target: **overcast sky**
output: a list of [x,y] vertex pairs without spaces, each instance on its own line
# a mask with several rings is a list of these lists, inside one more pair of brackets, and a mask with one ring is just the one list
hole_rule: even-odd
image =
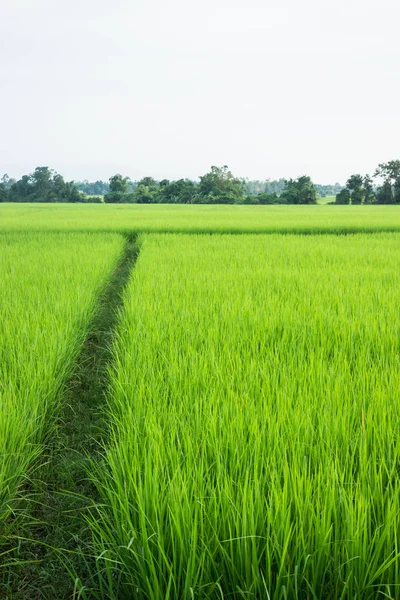
[[352,172],[372,172],[378,162],[400,157],[400,0],[141,0],[0,0],[0,171],[16,177],[41,165],[49,165],[70,179],[106,179],[116,171],[136,179],[146,175],[162,178],[197,177],[214,165],[227,164],[236,175],[256,179],[292,177],[307,173],[318,183],[344,182]]

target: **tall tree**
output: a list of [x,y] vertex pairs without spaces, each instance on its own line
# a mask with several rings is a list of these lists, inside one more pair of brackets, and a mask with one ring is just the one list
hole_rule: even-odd
[[302,176],[295,180],[293,179],[285,180],[286,186],[281,195],[282,200],[289,204],[316,204],[317,200],[317,196],[316,187],[309,176]]
[[[384,182],[379,191],[380,203],[393,203],[400,204],[400,160],[393,160],[386,163],[380,163],[377,168],[374,175],[383,178]],[[391,188],[391,196],[389,192],[389,185]]]
[[391,183],[387,180],[377,189],[376,202],[379,204],[394,204],[394,199],[392,187]]
[[129,178],[125,177],[124,178],[121,174],[117,174],[109,178],[109,190],[111,193],[113,192],[128,193],[129,189]]
[[344,188],[338,192],[336,196],[335,204],[346,205],[350,204],[350,197],[351,199],[350,191],[346,188]]
[[245,184],[243,180],[235,177],[226,165],[222,167],[212,166],[210,172],[200,177],[199,190],[200,201],[207,203],[235,203],[241,201],[244,194]]
[[352,175],[347,181],[346,184],[347,189],[351,192],[351,204],[361,204],[364,198],[363,177],[359,174]]
[[372,178],[367,174],[364,178],[363,180],[364,196],[364,203],[367,204],[374,202],[375,198],[375,196]]
[[382,177],[385,181],[389,181],[393,185],[396,180],[400,179],[400,160],[393,160],[386,163],[380,163],[375,171],[374,176]]

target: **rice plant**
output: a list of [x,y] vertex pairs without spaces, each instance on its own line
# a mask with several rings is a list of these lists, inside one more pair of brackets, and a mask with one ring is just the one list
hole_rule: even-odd
[[389,232],[400,231],[400,206],[305,206],[240,206],[186,205],[127,205],[27,204],[10,204],[0,203],[0,229],[18,231],[116,231],[128,233],[150,232],[211,233],[324,233]]
[[16,498],[22,483],[30,476],[46,434],[50,434],[60,398],[60,392],[86,334],[89,323],[94,314],[98,294],[108,279],[123,249],[124,239],[116,234],[26,234],[2,233],[0,237],[0,321],[1,325],[0,346],[0,542],[5,542],[15,516]]
[[126,293],[115,348],[108,411],[113,433],[101,468],[93,475],[103,500],[91,522],[101,583],[91,597],[111,598],[184,599],[194,598],[347,599],[399,598],[400,589],[399,538],[400,483],[399,479],[400,301],[400,238],[392,234],[347,236],[213,236],[143,235],[141,253]]

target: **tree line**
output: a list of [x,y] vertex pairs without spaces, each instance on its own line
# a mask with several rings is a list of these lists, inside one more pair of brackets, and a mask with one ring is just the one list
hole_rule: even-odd
[[[48,167],[37,167],[34,172],[16,181],[5,174],[0,181],[0,202],[94,202],[151,204],[155,203],[184,204],[316,204],[317,196],[336,195],[335,204],[400,204],[400,160],[395,160],[379,164],[373,176],[356,174],[350,177],[343,188],[337,183],[332,186],[315,185],[309,176],[304,175],[295,179],[289,179],[250,181],[235,177],[227,166],[220,167],[214,166],[196,182],[189,179],[181,179],[172,181],[165,179],[158,181],[151,177],[146,177],[134,182],[128,177],[124,177],[120,174],[113,175],[108,182],[98,181],[91,183],[87,181],[79,182],[65,181],[63,177]],[[379,178],[378,184],[374,183],[374,178]]]
[[62,176],[53,170],[46,167],[37,167],[34,172],[28,175],[23,175],[21,179],[17,180],[11,178],[6,174],[0,179],[0,202],[64,202],[66,203],[87,201],[85,195],[79,191],[74,182],[66,182]]
[[308,176],[302,176],[295,180],[291,179],[286,180],[280,194],[276,192],[260,191],[256,194],[246,192],[246,182],[242,179],[235,177],[227,166],[220,167],[212,166],[210,172],[200,177],[198,183],[188,179],[181,179],[173,182],[166,179],[158,181],[151,177],[146,177],[137,182],[133,188],[129,179],[118,174],[110,178],[110,190],[104,197],[104,203],[127,203],[150,204],[157,203],[180,204],[311,204],[316,203],[317,195],[316,187]]
[[113,175],[107,183],[100,181],[93,182],[66,182],[62,176],[48,167],[37,167],[33,173],[23,176],[19,181],[4,175],[0,181],[0,202],[98,202],[113,203],[127,203],[150,204],[156,203],[195,204],[311,204],[316,203],[317,189],[308,176],[274,182],[267,180],[263,182],[250,182],[234,176],[227,166],[220,167],[212,166],[210,171],[199,178],[199,182],[183,179],[172,181],[165,179],[158,181],[151,177],[145,177],[135,182],[119,174]]
[[[351,175],[347,181],[345,187],[336,194],[335,204],[343,205],[348,204],[360,205],[361,204],[400,204],[400,160],[393,160],[388,162],[379,164],[372,177],[368,174],[364,176],[357,174]],[[380,184],[376,185],[373,178],[379,178]]]

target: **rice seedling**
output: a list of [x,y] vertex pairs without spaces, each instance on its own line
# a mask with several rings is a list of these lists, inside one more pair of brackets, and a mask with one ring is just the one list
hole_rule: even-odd
[[0,299],[0,320],[1,324],[0,347],[0,542],[5,543],[18,513],[16,500],[22,484],[30,475],[47,435],[52,434],[53,418],[57,413],[60,392],[86,334],[88,326],[95,312],[97,296],[109,277],[123,249],[124,239],[116,234],[63,234],[1,233],[0,272],[1,276]]
[[400,585],[399,550],[400,483],[399,479],[400,301],[400,241],[397,235],[385,234],[347,236],[220,236],[146,235],[141,238],[142,249],[126,293],[115,345],[108,411],[113,433],[102,465],[93,475],[103,500],[90,522],[98,559],[99,586],[88,597],[106,598],[187,599],[192,598],[353,599],[398,598]]

